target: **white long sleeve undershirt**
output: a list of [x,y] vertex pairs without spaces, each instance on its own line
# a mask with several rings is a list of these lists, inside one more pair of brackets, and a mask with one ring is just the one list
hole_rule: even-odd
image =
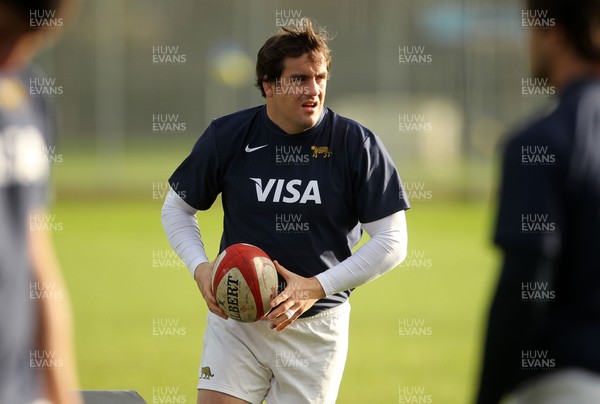
[[376,221],[362,224],[363,229],[369,234],[370,239],[349,257],[333,267],[321,273],[316,276],[327,296],[338,292],[357,287],[371,281],[400,264],[406,258],[408,238],[407,234],[406,219],[404,211],[400,211]]
[[[342,262],[316,276],[327,296],[365,284],[397,266],[405,259],[407,252],[407,233],[406,220],[404,211],[400,211],[376,221],[362,224],[363,229],[370,235],[370,239],[353,254]],[[205,251],[196,217],[197,210],[187,204],[172,188],[167,195],[162,210],[162,223],[168,239],[173,249],[184,262],[193,276],[196,268],[199,264],[209,261]]]
[[176,253],[183,261],[193,276],[196,267],[202,263],[206,262],[210,262],[206,254],[202,240],[196,215],[197,211],[183,200],[173,189],[169,189],[162,208],[162,224],[171,246]]

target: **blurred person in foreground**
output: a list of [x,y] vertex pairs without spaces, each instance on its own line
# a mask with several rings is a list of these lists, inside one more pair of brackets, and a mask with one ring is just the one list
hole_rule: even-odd
[[59,0],[0,0],[0,327],[0,404],[16,404],[37,402],[80,403],[72,348],[71,325],[71,314],[64,284],[57,265],[49,232],[44,223],[49,176],[49,151],[53,141],[54,119],[46,97],[34,97],[29,93],[30,78],[41,76],[28,65],[31,59],[39,48],[47,42],[59,26],[71,5]]
[[502,270],[490,311],[484,357],[477,404],[498,404],[504,397],[514,403],[600,404],[600,0],[528,0],[528,18],[541,19],[530,31],[530,52],[533,75],[539,78],[547,78],[560,95],[557,106],[550,114],[527,125],[507,142],[504,153],[499,210],[494,240],[503,252]]

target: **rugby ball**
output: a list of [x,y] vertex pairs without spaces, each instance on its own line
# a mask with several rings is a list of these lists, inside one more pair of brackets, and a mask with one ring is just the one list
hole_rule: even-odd
[[277,295],[278,276],[273,262],[264,251],[253,245],[240,243],[229,246],[216,258],[213,268],[211,283],[213,293],[219,306],[229,318],[242,322],[254,322],[262,319],[270,309],[270,301]]

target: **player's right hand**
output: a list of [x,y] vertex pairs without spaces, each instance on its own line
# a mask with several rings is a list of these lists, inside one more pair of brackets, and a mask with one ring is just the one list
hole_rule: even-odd
[[212,263],[202,263],[197,266],[194,272],[194,277],[201,293],[210,311],[215,314],[224,319],[228,318],[224,311],[219,307],[215,298],[212,292],[211,281],[214,262]]

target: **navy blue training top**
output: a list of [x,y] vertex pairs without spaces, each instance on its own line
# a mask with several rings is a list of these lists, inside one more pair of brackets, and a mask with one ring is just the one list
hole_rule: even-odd
[[[556,275],[557,291],[561,295],[554,304],[574,307],[581,306],[600,315],[600,80],[586,79],[570,84],[561,95],[559,105],[550,115],[531,124],[511,139],[505,148],[499,210],[494,241],[503,249],[519,248],[531,251],[559,263]],[[592,323],[600,330],[600,317],[594,317]]]
[[[486,347],[478,403],[499,402],[501,395],[534,378],[550,374],[544,366],[550,364],[551,369],[580,368],[600,374],[600,79],[582,79],[570,84],[561,94],[559,105],[551,114],[528,125],[508,140],[504,152],[500,202],[494,241],[504,252],[503,268],[490,314]],[[531,358],[532,353],[551,359],[537,360]]]
[[[409,209],[409,204],[392,160],[379,138],[365,127],[326,108],[315,126],[299,134],[291,135],[284,132],[267,117],[266,106],[259,106],[231,114],[213,121],[196,143],[191,153],[169,179],[170,186],[191,206],[201,211],[211,207],[218,195],[222,194],[224,214],[224,228],[220,247],[221,251],[230,245],[242,242],[256,245],[291,271],[305,277],[312,277],[334,266],[350,256],[361,235],[360,223],[376,221],[399,211]],[[348,290],[320,300],[302,316],[309,316],[344,302],[351,295]]]

